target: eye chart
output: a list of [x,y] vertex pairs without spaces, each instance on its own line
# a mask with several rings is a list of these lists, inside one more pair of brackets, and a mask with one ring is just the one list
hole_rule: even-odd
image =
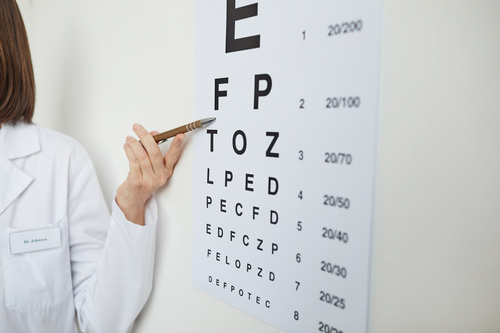
[[195,136],[193,286],[247,313],[289,332],[363,332],[367,331],[371,232],[374,188],[378,102],[381,22],[381,0],[316,0],[312,1],[202,0],[196,2],[195,89],[195,119],[217,117],[216,123]]

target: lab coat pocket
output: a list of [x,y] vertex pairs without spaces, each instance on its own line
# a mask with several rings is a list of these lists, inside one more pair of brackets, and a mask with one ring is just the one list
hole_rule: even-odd
[[[31,250],[25,253],[12,254],[12,234],[18,235],[24,232],[28,235],[30,230],[7,228],[3,230],[2,239],[3,276],[6,307],[21,312],[28,312],[52,307],[65,301],[72,291],[70,260],[68,242],[68,223],[66,217],[57,223],[45,226],[34,231],[47,229],[53,231],[54,227],[58,227],[61,235],[60,240],[60,246],[53,246],[39,250]],[[44,240],[43,236],[33,241]],[[26,242],[32,242],[29,238]]]

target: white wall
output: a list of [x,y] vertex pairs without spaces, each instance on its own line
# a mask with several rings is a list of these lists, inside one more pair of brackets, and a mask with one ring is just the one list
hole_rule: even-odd
[[500,100],[500,1],[437,1],[419,0],[415,1],[386,1],[383,42],[382,87],[379,140],[379,160],[372,269],[371,327],[373,332],[500,332],[500,241]]
[[[385,0],[384,16],[382,78],[378,161],[373,247],[370,318],[370,332],[500,332],[500,241],[500,100],[500,1],[490,0]],[[86,147],[95,162],[104,192],[110,203],[116,188],[126,176],[128,164],[121,146],[135,121],[151,129],[163,130],[191,121],[193,113],[194,1],[126,0],[75,1],[53,0],[18,0],[27,26],[33,55],[37,87],[36,122],[72,135]],[[166,188],[159,193],[160,212],[155,289],[136,326],[135,332],[280,332],[275,329],[191,287],[192,222],[192,148],[188,139],[174,176]]]

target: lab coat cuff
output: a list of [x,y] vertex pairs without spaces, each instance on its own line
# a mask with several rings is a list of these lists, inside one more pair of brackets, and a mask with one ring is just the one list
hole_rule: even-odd
[[112,207],[112,219],[129,233],[138,237],[145,238],[149,236],[149,235],[153,235],[156,227],[158,216],[158,209],[155,197],[152,195],[146,204],[145,215],[145,225],[143,226],[134,223],[126,219],[125,215],[116,202],[116,200],[113,200]]

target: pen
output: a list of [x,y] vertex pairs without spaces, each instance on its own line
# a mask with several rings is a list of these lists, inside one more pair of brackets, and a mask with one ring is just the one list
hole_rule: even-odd
[[170,138],[174,137],[178,134],[193,131],[205,127],[213,123],[217,119],[214,117],[207,118],[201,119],[196,121],[176,128],[159,134],[153,136],[154,140],[159,144],[160,144],[166,141]]

